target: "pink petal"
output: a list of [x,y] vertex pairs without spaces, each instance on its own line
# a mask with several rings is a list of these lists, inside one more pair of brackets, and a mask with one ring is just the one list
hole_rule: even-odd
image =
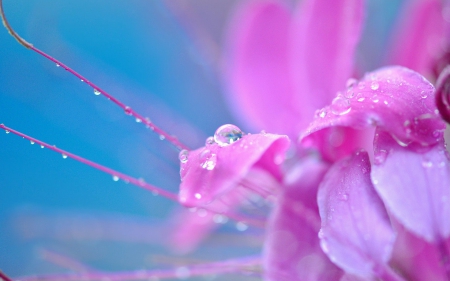
[[372,179],[376,189],[386,206],[402,225],[412,232],[430,242],[441,243],[443,239],[448,238],[450,234],[450,165],[448,155],[441,138],[439,143],[431,147],[427,151],[420,153],[409,147],[401,147],[386,133],[379,132],[375,142],[375,163],[372,173]]
[[[280,165],[284,158],[284,154],[288,148],[290,143],[289,139],[285,136],[269,134],[257,134],[253,135],[246,135],[232,144],[222,147],[215,143],[205,147],[189,152],[187,163],[181,163],[181,181],[179,197],[180,202],[186,206],[204,206],[210,203],[219,196],[244,183],[242,182],[252,169],[262,170],[276,181],[281,179]],[[263,182],[255,185],[270,188],[271,184],[265,178]],[[261,177],[252,177],[248,180],[255,184]]]
[[417,73],[402,67],[395,66],[383,68],[377,71],[366,74],[362,80],[347,89],[344,95],[340,95],[333,100],[332,104],[317,112],[316,117],[302,137],[302,143],[313,143],[320,138],[324,138],[323,133],[313,133],[328,127],[339,126],[346,126],[358,129],[362,129],[372,126],[376,126],[388,132],[402,145],[407,145],[413,142],[423,146],[435,144],[441,135],[445,125],[439,117],[433,98],[434,88],[426,79]]
[[436,85],[436,104],[442,118],[448,123],[450,123],[450,66],[447,66],[442,72],[439,76]]
[[366,152],[358,152],[353,156],[343,159],[332,166],[319,188],[318,199],[320,214],[322,221],[322,228],[320,234],[322,249],[327,253],[331,260],[342,268],[348,273],[367,278],[378,277],[384,280],[384,276],[392,274],[387,264],[390,258],[395,238],[395,234],[392,228],[384,206],[374,189],[370,179],[370,161]]
[[317,188],[326,170],[327,166],[312,159],[307,159],[291,172],[282,195],[278,200],[267,226],[267,236],[263,253],[265,274],[265,280],[276,281],[313,281],[338,280],[342,273],[336,266],[332,264],[320,248],[319,240],[317,234],[320,227],[320,220],[317,211],[316,200]]
[[305,128],[313,118],[314,111],[330,103],[337,91],[343,87],[354,70],[353,62],[355,49],[360,37],[364,16],[364,0],[306,0],[301,2],[296,12],[291,32],[292,43],[290,47],[291,57],[291,77],[295,84],[296,97],[293,101],[299,108],[300,115],[296,117],[301,123],[300,129]]
[[245,1],[245,3],[239,6],[237,12],[232,19],[227,38],[228,50],[226,77],[229,87],[230,108],[248,125],[257,130],[263,129],[275,133],[287,134],[293,136],[299,133],[295,126],[299,115],[293,100],[294,93],[289,76],[288,36],[291,17],[289,10],[279,1]]
[[445,21],[442,15],[443,1],[439,0],[416,0],[412,1],[407,1],[403,4],[406,6],[400,19],[400,24],[397,29],[393,34],[393,41],[392,52],[388,62],[390,64],[396,64],[404,66],[414,70],[424,75],[428,75],[432,74],[434,61],[444,52],[443,46],[444,40],[447,36],[445,33]]

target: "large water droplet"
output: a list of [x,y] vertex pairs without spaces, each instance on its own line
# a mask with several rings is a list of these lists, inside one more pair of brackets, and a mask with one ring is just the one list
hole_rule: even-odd
[[101,92],[99,90],[95,89],[94,90],[94,94],[98,96],[99,94],[100,96]]
[[181,163],[187,163],[188,161],[188,159],[189,151],[185,149],[184,149],[180,151],[179,155],[179,159]]
[[344,115],[350,112],[351,108],[350,101],[347,99],[341,97],[337,97],[332,101],[331,110],[333,114],[338,115]]
[[217,129],[214,135],[214,139],[217,144],[222,147],[229,145],[237,141],[242,138],[243,134],[243,133],[237,126],[229,124],[225,124]]
[[210,150],[206,149],[204,150],[203,150],[200,156],[201,162],[201,164],[200,164],[203,169],[212,170],[215,168],[217,162],[217,158],[216,154],[212,153]]

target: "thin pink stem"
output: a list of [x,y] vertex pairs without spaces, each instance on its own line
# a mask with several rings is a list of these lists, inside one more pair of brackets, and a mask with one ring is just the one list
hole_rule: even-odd
[[38,144],[49,149],[71,158],[80,162],[87,165],[111,175],[116,179],[121,179],[125,181],[133,184],[139,187],[149,190],[153,192],[161,195],[178,203],[177,195],[147,183],[141,179],[137,179],[104,166],[69,152],[48,144],[44,142],[37,139],[31,137],[20,132],[5,126],[4,124],[0,124],[0,128],[6,131],[22,137],[30,141]]
[[180,150],[184,149],[188,149],[188,147],[179,141],[176,137],[169,134],[160,128],[158,127],[147,118],[141,115],[119,100],[88,80],[83,76],[72,69],[65,64],[33,46],[29,48],[44,57],[53,62],[78,78],[89,86],[95,91],[101,94],[111,101],[124,110],[126,114],[134,117],[156,133],[160,135],[162,139],[165,139],[171,143]]
[[210,263],[187,267],[179,267],[178,269],[162,270],[143,270],[127,272],[116,272],[112,273],[100,272],[88,272],[76,274],[63,274],[57,275],[35,276],[21,277],[20,280],[25,281],[70,281],[81,280],[90,281],[107,279],[112,281],[133,280],[148,280],[154,277],[156,280],[165,279],[178,278],[183,279],[196,276],[224,273],[238,273],[252,271],[261,264],[260,258],[252,259],[238,259],[227,261]]
[[0,272],[0,280],[7,281],[13,281],[13,279],[12,279],[5,274],[1,271]]

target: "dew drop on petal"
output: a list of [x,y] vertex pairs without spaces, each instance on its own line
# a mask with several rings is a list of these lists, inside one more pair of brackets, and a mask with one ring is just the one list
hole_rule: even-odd
[[380,164],[384,163],[386,159],[388,154],[386,150],[379,150],[374,156],[375,164],[379,165]]
[[248,229],[248,225],[243,222],[237,222],[236,225],[236,229],[239,231],[244,231]]
[[101,92],[99,90],[95,89],[94,90],[94,94],[98,96],[99,94],[100,96]]
[[214,139],[215,138],[211,136],[207,138],[205,142],[205,146],[208,147],[214,144],[215,143]]
[[377,95],[373,95],[371,98],[372,102],[377,103],[379,102],[379,99]]
[[199,193],[195,193],[195,195],[194,195],[196,199],[201,199],[202,197],[203,196]]
[[188,161],[188,159],[189,151],[185,149],[184,149],[180,151],[179,155],[179,159],[181,163],[187,163]]
[[353,78],[349,78],[346,83],[346,87],[349,88],[354,86],[358,81],[357,79]]
[[119,179],[120,178],[116,175],[113,175],[112,177],[113,181],[117,182]]
[[422,99],[426,99],[428,96],[426,92],[424,91],[421,92],[421,97]]
[[379,85],[378,82],[373,81],[371,84],[371,89],[374,90],[378,90],[379,89]]
[[333,114],[338,115],[344,115],[350,112],[351,110],[350,100],[340,97],[336,97],[338,98],[333,99],[331,106],[331,110]]
[[217,129],[214,135],[214,139],[217,144],[222,147],[229,145],[237,141],[243,137],[243,133],[237,126],[229,124],[225,124]]
[[325,118],[327,114],[328,113],[326,109],[322,109],[321,111],[320,109],[319,116],[321,118]]
[[362,102],[366,99],[363,97],[361,97],[357,99],[358,102]]
[[203,169],[210,170],[210,171],[214,169],[216,165],[217,161],[217,156],[209,150],[208,149],[204,149],[206,150],[203,150],[201,154],[200,153],[201,164],[200,164]]

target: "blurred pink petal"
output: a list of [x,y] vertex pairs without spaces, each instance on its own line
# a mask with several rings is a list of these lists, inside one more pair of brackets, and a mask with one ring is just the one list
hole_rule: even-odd
[[292,83],[288,74],[290,59],[288,51],[289,40],[289,28],[291,20],[290,11],[279,1],[262,1],[246,1],[238,6],[236,14],[232,20],[227,41],[229,45],[227,62],[226,77],[229,87],[230,108],[249,126],[257,130],[263,129],[275,133],[287,134],[291,136],[298,134],[298,129],[295,125],[298,121],[299,111],[294,102]]
[[320,248],[319,240],[317,235],[320,227],[320,219],[317,213],[316,198],[318,186],[328,166],[313,159],[305,159],[295,170],[286,186],[282,194],[278,199],[267,226],[267,236],[263,255],[265,268],[265,280],[275,281],[316,280],[336,280],[342,275],[342,271],[332,264]]
[[327,173],[319,188],[318,201],[322,225],[320,235],[322,248],[333,261],[348,273],[365,278],[377,277],[383,279],[395,275],[387,264],[391,255],[395,239],[395,235],[383,204],[374,189],[370,177],[370,161],[366,152],[357,152],[357,153],[334,164]]
[[450,123],[450,66],[447,66],[442,72],[439,76],[436,85],[436,105],[440,113],[442,118],[448,123]]
[[386,206],[402,225],[412,232],[430,242],[439,243],[450,236],[450,165],[448,155],[441,138],[439,143],[431,147],[425,152],[419,153],[408,147],[402,147],[386,133],[379,132],[375,142],[375,162],[372,173],[372,179],[376,189]]
[[312,120],[315,110],[321,108],[330,103],[337,91],[341,89],[352,75],[354,68],[353,59],[356,46],[359,40],[364,18],[364,0],[337,0],[333,1],[323,0],[306,0],[301,2],[296,12],[291,32],[290,56],[291,68],[291,77],[295,84],[295,99],[291,101],[300,109],[296,120],[301,122],[300,128],[304,129]]
[[356,129],[362,129],[372,126],[376,126],[388,132],[402,145],[413,143],[420,145],[430,145],[435,144],[445,128],[444,124],[439,116],[434,103],[434,87],[423,77],[414,71],[401,67],[396,66],[385,68],[366,74],[364,78],[346,90],[352,92],[350,99],[340,95],[333,100],[332,104],[320,110],[311,124],[302,137],[302,143],[312,142],[324,137],[322,133],[311,134],[328,127],[339,126],[347,126]]
[[388,60],[388,64],[398,64],[416,71],[424,75],[430,76],[432,74],[433,64],[444,51],[444,38],[446,38],[445,27],[446,23],[443,17],[442,10],[444,1],[438,0],[413,0],[404,2],[405,7],[403,13],[399,19],[400,24],[393,34],[392,52]]
[[246,135],[232,144],[222,147],[215,143],[189,152],[187,163],[181,163],[181,181],[179,197],[180,202],[186,206],[198,207],[207,205],[220,196],[238,186],[245,178],[252,168],[264,170],[276,180],[281,180],[281,173],[279,164],[283,162],[285,153],[288,148],[290,143],[289,139],[285,136],[270,134],[257,134],[253,135]]

